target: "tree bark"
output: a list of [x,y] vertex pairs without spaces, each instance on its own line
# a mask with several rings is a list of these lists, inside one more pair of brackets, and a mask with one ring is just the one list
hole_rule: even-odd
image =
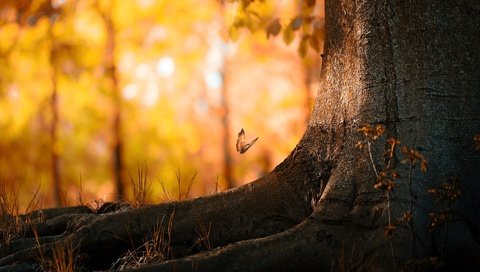
[[[326,37],[321,79],[323,85],[318,93],[310,122],[304,136],[286,160],[264,177],[247,185],[218,194],[197,199],[100,214],[72,226],[54,241],[46,239],[44,256],[50,256],[56,244],[68,242],[77,245],[85,266],[94,269],[106,269],[109,263],[130,248],[134,248],[151,238],[154,227],[165,227],[169,217],[173,223],[163,237],[169,243],[168,260],[139,267],[133,271],[252,271],[395,270],[432,269],[445,262],[445,269],[477,268],[479,264],[480,217],[478,213],[480,184],[480,155],[474,151],[473,135],[480,133],[480,53],[477,49],[480,33],[480,5],[476,0],[454,2],[450,1],[418,0],[406,1],[381,0],[355,1],[340,0],[326,2]],[[447,211],[429,196],[426,190],[453,180],[462,181],[461,198],[448,201],[448,215],[432,229],[432,212]],[[399,139],[402,145],[419,150],[428,161],[427,173],[401,162],[403,157],[400,151],[388,157],[386,140],[391,137]],[[34,248],[15,251],[3,250],[0,267],[18,263],[27,264],[34,259]],[[356,143],[366,139],[357,130],[368,123],[384,125],[386,134],[367,144],[368,148],[358,149]],[[399,171],[392,191],[374,188],[385,168]],[[199,229],[202,224],[212,224],[208,236],[211,248],[199,248]],[[412,212],[412,223],[402,223],[401,219],[407,210]],[[387,160],[393,168],[385,167]]]

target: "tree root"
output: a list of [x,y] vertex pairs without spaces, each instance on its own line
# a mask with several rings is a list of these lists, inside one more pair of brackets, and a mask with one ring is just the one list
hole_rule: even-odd
[[[309,198],[305,196],[305,185],[297,186],[299,179],[305,180],[304,176],[300,177],[293,175],[278,175],[275,171],[260,179],[241,187],[214,195],[186,201],[155,205],[106,214],[73,214],[52,216],[42,224],[40,223],[33,225],[37,229],[28,235],[34,234],[39,236],[14,240],[10,246],[2,245],[2,259],[0,259],[0,267],[16,264],[27,264],[38,261],[39,255],[46,259],[51,258],[54,248],[63,244],[73,244],[80,255],[84,256],[82,265],[94,269],[105,269],[118,257],[129,249],[135,249],[152,238],[153,232],[157,229],[161,229],[165,239],[168,239],[171,258],[179,258],[206,249],[199,247],[198,239],[207,239],[211,247],[222,246],[238,241],[268,236],[285,230],[299,223],[312,212]],[[205,226],[209,226],[209,233],[203,233]],[[172,226],[167,225],[172,217]],[[43,251],[39,254],[39,247]]]

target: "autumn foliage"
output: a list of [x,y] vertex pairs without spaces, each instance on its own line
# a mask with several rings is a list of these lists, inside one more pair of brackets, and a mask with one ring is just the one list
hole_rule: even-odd
[[[65,1],[59,0],[19,1],[5,0],[0,3],[0,124],[0,180],[8,186],[19,185],[20,202],[24,209],[32,192],[40,188],[41,206],[63,205],[89,201],[94,199],[106,201],[116,199],[115,177],[119,176],[125,191],[122,198],[130,198],[139,191],[131,185],[140,169],[150,185],[150,192],[145,201],[159,201],[166,191],[179,196],[188,190],[191,197],[210,193],[254,179],[269,171],[283,159],[294,146],[303,132],[311,107],[317,79],[319,56],[323,27],[320,6],[311,1],[299,12],[295,0],[280,7],[265,1],[251,1],[247,6],[239,2],[204,1],[200,5],[195,1]],[[248,153],[240,155],[235,150],[236,135],[241,128],[259,137],[259,141]],[[194,185],[189,188],[189,180],[195,175]],[[242,26],[251,26],[251,34]],[[307,55],[307,46],[315,48]],[[274,38],[283,30],[283,37]]]

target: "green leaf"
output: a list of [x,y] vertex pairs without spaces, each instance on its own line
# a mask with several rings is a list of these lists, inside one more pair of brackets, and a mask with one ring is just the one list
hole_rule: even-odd
[[291,27],[291,25],[288,25],[284,30],[283,34],[283,38],[284,42],[288,45],[293,41],[294,37],[294,32]]
[[275,37],[276,36],[280,33],[282,27],[278,18],[274,20],[268,25],[268,26],[266,30],[267,39],[271,36]]

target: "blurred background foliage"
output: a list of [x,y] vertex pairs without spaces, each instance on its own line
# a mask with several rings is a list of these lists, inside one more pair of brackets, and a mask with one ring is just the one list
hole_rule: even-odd
[[[26,204],[38,188],[41,195],[41,206],[70,205],[95,199],[107,201],[129,197],[133,190],[131,181],[146,178],[150,184],[149,202],[158,202],[167,197],[173,198],[188,189],[188,198],[211,193],[251,181],[270,171],[288,155],[303,134],[313,102],[321,60],[319,51],[323,46],[323,5],[314,1],[284,0],[247,1],[189,0],[176,1],[156,0],[122,1],[118,0],[1,0],[0,5],[0,180],[2,187],[17,191],[21,202]],[[241,155],[235,151],[236,137],[241,128],[245,128],[247,139],[260,138],[247,153]],[[190,190],[189,183],[194,176]]]

